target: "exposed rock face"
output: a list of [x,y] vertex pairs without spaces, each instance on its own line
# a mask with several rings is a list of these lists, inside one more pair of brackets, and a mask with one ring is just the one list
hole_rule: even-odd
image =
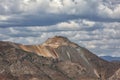
[[21,45],[17,46],[24,50],[29,52],[33,52],[36,53],[41,56],[47,57],[58,58],[59,57],[58,54],[55,49],[59,48],[58,47],[64,46],[68,47],[67,46],[75,48],[76,47],[78,47],[78,45],[69,41],[67,38],[59,36],[55,36],[54,38],[50,38],[44,43],[40,45]]
[[[106,62],[108,61],[103,60],[90,52],[90,51],[68,40],[67,38],[59,36],[54,36],[56,37],[50,38],[44,43],[40,45],[25,45],[8,42],[0,42],[0,80],[105,80],[111,77],[119,67],[119,65],[114,63]],[[109,79],[112,80],[112,79],[113,78]]]
[[113,76],[108,79],[110,80],[120,80],[120,67],[114,74]]

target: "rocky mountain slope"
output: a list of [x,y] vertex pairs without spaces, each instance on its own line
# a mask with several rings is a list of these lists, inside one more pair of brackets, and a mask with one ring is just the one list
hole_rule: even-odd
[[115,75],[113,75],[108,79],[111,80],[120,80],[120,68],[113,74]]
[[50,38],[42,44],[38,45],[25,45],[9,42],[5,42],[1,41],[0,44],[0,80],[105,80],[109,79],[112,80],[111,76],[112,77],[120,67],[120,65],[116,63],[112,63],[104,60],[95,55],[85,48],[82,47],[70,41],[65,37],[60,36],[56,36],[52,38]]

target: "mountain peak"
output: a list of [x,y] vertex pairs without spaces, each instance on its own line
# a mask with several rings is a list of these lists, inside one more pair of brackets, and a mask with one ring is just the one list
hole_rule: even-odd
[[56,50],[55,52],[55,49],[57,49],[61,47],[66,47],[64,46],[69,47],[75,48],[79,46],[78,45],[72,42],[67,38],[62,36],[56,36],[52,38],[48,38],[43,44],[39,45],[19,45],[19,48],[28,52],[33,52],[41,56],[47,57],[58,58],[59,56]]
[[[27,78],[27,80],[42,80],[66,80],[109,80],[119,80],[120,72],[119,65],[120,67],[119,63],[108,62],[98,57],[85,48],[81,47],[74,43],[69,40],[68,38],[60,36],[56,36],[52,38],[50,38],[40,45],[24,45],[15,43],[7,42],[0,42],[0,64],[1,62],[0,69],[0,80],[6,79],[4,80],[9,80],[12,79],[13,76],[14,80],[26,80],[26,76]],[[11,75],[9,76],[6,75]],[[22,77],[23,79],[20,78]],[[30,79],[29,77],[30,75]]]
[[49,38],[45,41],[46,42],[42,44],[45,46],[49,46],[55,48],[59,47],[60,46],[69,46],[67,45],[71,46],[76,47],[77,45],[69,40],[68,38],[61,36],[54,36],[53,38]]

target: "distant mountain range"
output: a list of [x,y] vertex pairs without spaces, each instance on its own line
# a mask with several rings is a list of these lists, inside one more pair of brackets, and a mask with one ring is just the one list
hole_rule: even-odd
[[120,57],[116,57],[108,56],[99,56],[103,59],[109,61],[120,61]]

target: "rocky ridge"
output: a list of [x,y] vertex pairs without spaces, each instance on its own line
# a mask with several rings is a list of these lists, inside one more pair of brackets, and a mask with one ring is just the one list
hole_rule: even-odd
[[112,63],[104,60],[95,55],[85,48],[82,47],[70,41],[65,37],[60,36],[56,36],[52,38],[50,38],[42,44],[38,45],[25,45],[9,42],[5,42],[1,41],[0,44],[0,80],[26,80],[27,77],[27,80],[70,80],[105,80],[110,79],[110,80],[114,79],[109,77],[114,76],[114,74],[120,67],[120,65],[118,64]]

